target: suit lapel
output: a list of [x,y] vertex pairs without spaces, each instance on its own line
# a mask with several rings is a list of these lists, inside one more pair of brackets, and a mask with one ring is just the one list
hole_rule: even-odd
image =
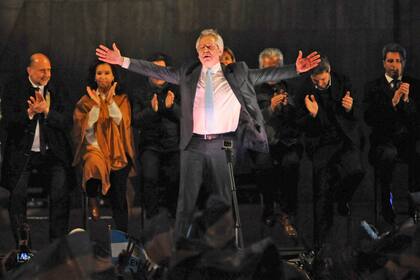
[[192,115],[194,103],[197,87],[201,72],[202,66],[200,63],[198,66],[193,68],[189,75],[187,75],[186,84],[188,88],[189,86],[189,98],[185,98],[183,95],[181,98],[181,102],[188,102],[187,107],[189,109],[183,112],[191,115],[188,117],[192,120],[193,116]]

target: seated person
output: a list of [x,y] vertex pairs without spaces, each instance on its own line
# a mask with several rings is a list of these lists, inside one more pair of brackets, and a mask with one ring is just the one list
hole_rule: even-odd
[[[144,86],[134,91],[133,104],[133,126],[139,129],[139,145],[138,149],[141,167],[140,169],[141,175],[140,182],[143,186],[146,217],[150,218],[158,213],[159,207],[163,207],[168,209],[170,214],[175,218],[179,183],[179,137],[180,131],[179,127],[180,107],[179,108],[180,97],[178,91],[178,87],[165,81],[152,78],[148,78]],[[167,55],[160,53],[155,53],[148,60],[157,65],[164,66],[170,66],[169,59]]]
[[83,174],[82,186],[88,196],[93,220],[98,220],[100,216],[97,198],[99,191],[110,198],[116,229],[127,232],[128,228],[128,211],[126,195],[127,179],[135,161],[131,125],[131,110],[128,96],[120,91],[118,84],[118,79],[115,67],[107,63],[98,61],[90,68],[86,94],[78,101],[73,116],[74,121],[73,132],[73,137],[76,150],[73,165],[81,164]]
[[369,159],[374,167],[376,179],[381,189],[382,215],[385,221],[391,224],[395,224],[395,214],[391,197],[391,184],[397,158],[403,159],[408,163],[409,179],[409,192],[420,192],[420,145],[419,141],[420,131],[420,102],[419,93],[420,87],[419,80],[412,78],[403,71],[406,63],[406,49],[395,43],[385,45],[382,52],[383,56],[384,75],[366,84],[364,101],[366,105],[366,109],[364,117],[366,122],[372,129],[370,137],[371,148],[369,152]]

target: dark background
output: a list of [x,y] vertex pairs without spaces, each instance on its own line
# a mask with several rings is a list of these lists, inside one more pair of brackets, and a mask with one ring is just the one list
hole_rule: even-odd
[[[333,69],[349,76],[353,83],[353,96],[362,98],[363,86],[365,82],[383,74],[381,49],[385,44],[393,41],[401,43],[408,51],[407,71],[420,78],[420,1],[414,0],[213,0],[0,0],[0,84],[15,75],[24,73],[30,55],[35,52],[43,52],[51,58],[53,69],[53,77],[65,81],[74,103],[83,93],[88,66],[95,58],[95,49],[101,42],[109,46],[113,41],[117,43],[123,55],[131,57],[146,57],[156,51],[162,51],[172,56],[175,66],[196,57],[195,42],[200,30],[207,28],[216,28],[221,34],[225,42],[235,53],[237,59],[246,61],[250,67],[258,67],[258,52],[267,47],[277,47],[283,51],[286,63],[294,63],[299,49],[306,54],[315,49],[330,58]],[[357,193],[353,204],[358,217],[372,219],[373,182],[371,171]],[[300,208],[304,215],[299,224],[310,222],[311,182],[310,166],[306,160],[302,167],[302,175],[300,187],[300,201],[308,204]],[[141,77],[122,71],[128,89],[136,87]],[[406,195],[405,176],[396,183],[402,198]]]
[[[63,79],[72,90],[72,97],[81,95],[88,66],[95,57],[95,49],[99,43],[111,44],[116,41],[123,55],[131,57],[146,57],[155,51],[162,51],[171,55],[176,66],[187,60],[195,58],[195,42],[200,30],[211,27],[217,29],[222,35],[226,45],[233,49],[238,59],[246,61],[251,67],[258,67],[258,53],[266,47],[278,47],[284,52],[286,63],[293,63],[300,48],[306,53],[313,50],[318,50],[329,57],[333,68],[348,75],[353,82],[354,88],[360,93],[363,83],[379,75],[382,69],[381,50],[384,44],[395,41],[406,47],[408,52],[408,70],[416,76],[420,76],[420,2],[415,0],[311,0],[211,0],[80,0],[1,0],[0,5],[0,83],[14,73],[24,71],[29,55],[37,51],[45,52],[52,60],[54,75]],[[128,81],[134,80],[129,76]]]

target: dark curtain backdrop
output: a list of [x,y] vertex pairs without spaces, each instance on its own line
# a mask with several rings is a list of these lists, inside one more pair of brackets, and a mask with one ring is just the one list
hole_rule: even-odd
[[[184,61],[195,58],[195,40],[200,30],[211,27],[218,29],[224,38],[225,44],[233,49],[238,59],[246,61],[251,67],[258,67],[257,56],[264,47],[278,47],[284,52],[286,63],[294,63],[298,50],[302,49],[306,55],[309,51],[317,50],[328,56],[334,69],[349,76],[353,82],[354,94],[361,97],[364,82],[383,73],[381,51],[383,44],[394,41],[399,42],[408,49],[408,71],[420,78],[420,1],[415,0],[220,0],[13,0],[0,0],[0,84],[17,73],[24,73],[28,58],[33,52],[44,52],[52,59],[53,75],[68,84],[73,102],[84,92],[87,69],[95,57],[95,49],[99,43],[109,44],[116,42],[124,55],[132,57],[146,57],[156,51],[163,51],[172,56],[176,66]],[[126,83],[132,88],[141,80],[139,76],[123,72]],[[367,187],[364,192],[372,193]],[[360,196],[365,197],[363,191]]]
[[[99,43],[111,44],[116,41],[124,55],[135,57],[145,57],[155,51],[162,51],[172,55],[175,65],[195,57],[195,40],[201,28],[216,27],[224,38],[225,44],[233,49],[238,59],[246,61],[251,67],[257,67],[257,55],[264,47],[278,47],[284,52],[286,63],[293,63],[300,48],[306,53],[312,50],[320,51],[329,57],[335,69],[349,75],[359,93],[365,81],[381,74],[381,48],[386,42],[399,41],[408,49],[409,56],[408,67],[415,76],[420,76],[419,62],[420,56],[420,1],[398,0],[312,0],[214,0],[210,1],[196,0],[1,0],[0,5],[0,83],[17,72],[24,72],[28,57],[33,52],[42,51],[49,55],[52,61],[55,75],[64,80],[72,90],[72,94],[75,98],[81,94],[88,66],[94,58],[95,48]],[[135,82],[136,76],[126,75],[128,82]]]

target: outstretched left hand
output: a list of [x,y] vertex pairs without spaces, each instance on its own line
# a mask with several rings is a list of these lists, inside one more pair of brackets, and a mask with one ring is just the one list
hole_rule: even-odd
[[311,53],[307,57],[303,58],[302,52],[300,49],[299,52],[296,62],[296,70],[299,74],[300,73],[306,72],[316,67],[319,63],[321,59],[320,60],[320,56],[316,51]]

